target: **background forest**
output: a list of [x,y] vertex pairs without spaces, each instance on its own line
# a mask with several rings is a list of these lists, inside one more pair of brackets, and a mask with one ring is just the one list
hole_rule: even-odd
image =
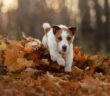
[[110,51],[109,53],[110,47],[110,0],[0,0],[0,34],[4,35],[12,39],[20,39],[21,37],[21,32],[23,31],[28,35],[30,35],[38,38],[41,39],[43,35],[42,28],[41,26],[43,22],[49,22],[52,24],[64,24],[68,26],[76,26],[77,28],[76,36],[75,41],[75,45],[79,45],[83,51],[89,53],[93,54],[97,54],[110,55]]

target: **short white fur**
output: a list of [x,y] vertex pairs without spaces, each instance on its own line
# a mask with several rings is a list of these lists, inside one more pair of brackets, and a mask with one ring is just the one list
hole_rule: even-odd
[[[67,38],[66,40],[68,33],[65,31],[64,30],[61,34],[62,40],[57,44],[54,33],[53,34],[53,29],[52,27],[46,35],[45,33],[42,39],[42,44],[46,47],[48,48],[51,58],[51,60],[56,61],[57,61],[57,62],[60,66],[64,66],[65,68],[65,72],[71,72],[71,66],[72,68],[74,54],[73,53],[73,46],[72,41],[70,45],[68,43]],[[62,53],[62,46],[65,45],[67,46],[67,52],[66,50],[65,55],[66,56],[64,59],[60,53],[61,51]],[[46,30],[46,29],[51,27],[49,23],[44,23],[43,25],[43,29]],[[69,28],[67,26],[63,25],[59,25],[60,28]]]
[[67,47],[67,52],[69,49],[69,45],[67,39],[66,39],[68,35],[66,31],[63,31],[61,34],[62,39],[58,44],[58,48],[59,46],[58,50],[59,52],[63,52],[62,47],[64,45],[68,46]]

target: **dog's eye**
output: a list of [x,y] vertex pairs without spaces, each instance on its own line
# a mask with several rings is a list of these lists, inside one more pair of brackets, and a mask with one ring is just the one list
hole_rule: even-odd
[[69,42],[71,39],[71,37],[68,36],[67,39]]
[[60,42],[62,40],[61,36],[59,36],[58,39]]

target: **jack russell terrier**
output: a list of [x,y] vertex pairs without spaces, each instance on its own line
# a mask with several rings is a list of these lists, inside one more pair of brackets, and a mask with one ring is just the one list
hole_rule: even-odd
[[57,62],[60,66],[64,66],[65,68],[65,72],[71,72],[71,68],[73,63],[73,59],[74,55],[73,50],[73,41],[75,36],[73,35],[75,35],[76,27],[68,27],[64,25],[51,26],[49,23],[43,23],[42,28],[43,26],[44,34],[42,41],[42,44],[46,47],[48,48],[51,58],[51,60],[56,61],[57,61]]

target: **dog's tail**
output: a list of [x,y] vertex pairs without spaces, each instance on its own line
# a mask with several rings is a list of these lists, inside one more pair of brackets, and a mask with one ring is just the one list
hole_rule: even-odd
[[49,23],[43,23],[42,27],[43,27],[44,30],[52,27],[50,25]]
[[51,25],[48,23],[43,23],[42,28],[43,26],[44,34],[47,34],[51,28]]

